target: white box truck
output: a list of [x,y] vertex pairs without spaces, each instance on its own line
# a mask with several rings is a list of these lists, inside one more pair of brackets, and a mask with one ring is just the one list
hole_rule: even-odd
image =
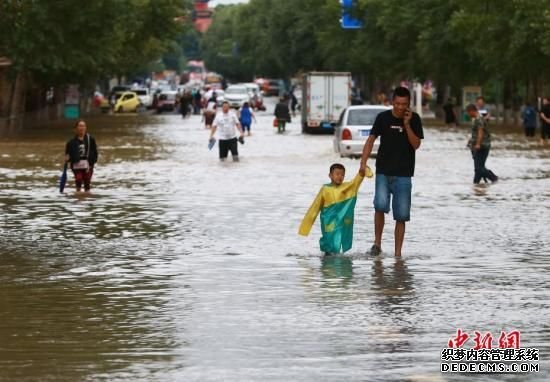
[[333,133],[335,124],[336,125],[341,114],[351,104],[351,96],[352,82],[351,73],[345,72],[311,72],[304,75],[302,87],[302,132],[307,133],[322,132]]

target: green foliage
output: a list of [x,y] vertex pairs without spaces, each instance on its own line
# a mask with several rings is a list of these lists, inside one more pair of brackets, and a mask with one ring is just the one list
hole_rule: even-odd
[[160,57],[171,45],[173,41],[181,31],[183,25],[174,18],[187,14],[182,5],[190,6],[190,1],[184,3],[180,0],[97,0],[91,1],[69,0],[36,1],[4,0],[0,2],[0,51],[12,59],[16,69],[31,73],[36,78],[50,84],[77,82],[84,84],[94,83],[99,77],[113,75],[129,75],[138,72]]
[[244,78],[258,75],[288,77],[302,70],[347,70],[386,82],[408,79],[432,79],[439,83],[456,87],[476,83],[483,84],[495,79],[510,80],[549,79],[550,68],[550,0],[448,0],[358,0],[355,15],[364,19],[365,28],[358,30],[342,30],[339,24],[340,12],[339,2],[335,0],[252,0],[248,3],[217,8],[213,24],[204,37],[202,47],[208,67],[234,78]]

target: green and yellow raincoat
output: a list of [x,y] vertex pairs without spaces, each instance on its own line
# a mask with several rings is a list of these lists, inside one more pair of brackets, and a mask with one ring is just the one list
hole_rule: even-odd
[[[364,179],[361,175],[357,174],[351,182],[344,182],[338,186],[331,184],[324,184],[304,217],[299,229],[299,235],[308,236],[319,212],[320,216],[322,236],[320,240],[320,250],[326,253],[336,253],[345,252],[352,248],[353,233],[354,209],[356,204],[358,189]],[[372,173],[368,167],[366,177],[372,177]]]

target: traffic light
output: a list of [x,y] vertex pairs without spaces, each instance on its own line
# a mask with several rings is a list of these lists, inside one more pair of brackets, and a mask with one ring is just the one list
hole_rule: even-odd
[[344,29],[359,29],[363,27],[363,21],[352,16],[353,10],[357,4],[353,4],[357,1],[355,0],[340,0],[340,4],[342,9],[342,16],[340,20],[341,26]]

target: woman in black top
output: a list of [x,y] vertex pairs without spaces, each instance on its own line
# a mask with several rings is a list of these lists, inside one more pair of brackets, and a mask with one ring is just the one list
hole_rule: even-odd
[[93,173],[93,169],[98,157],[96,141],[91,135],[87,133],[87,128],[85,120],[79,120],[75,126],[75,136],[66,143],[65,159],[70,165],[75,177],[76,190],[80,192],[83,184],[84,186],[84,190],[89,192],[91,184],[91,180]]

